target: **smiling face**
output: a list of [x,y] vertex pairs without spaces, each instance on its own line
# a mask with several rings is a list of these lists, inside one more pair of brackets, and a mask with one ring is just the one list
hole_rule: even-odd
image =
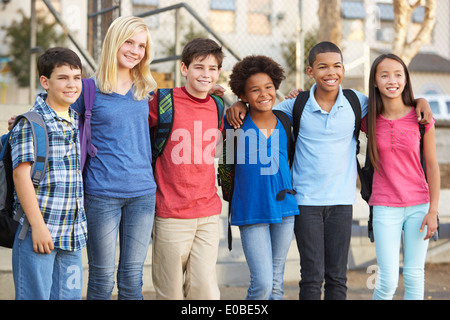
[[132,69],[139,64],[144,57],[146,52],[147,40],[147,32],[138,32],[124,42],[119,49],[117,55],[118,69]]
[[377,87],[380,93],[381,97],[391,99],[396,99],[402,97],[402,93],[405,87],[406,83],[406,78],[404,69],[401,63],[392,59],[387,58],[382,61],[378,64],[375,76],[375,87]]
[[341,82],[342,82],[345,71],[341,55],[335,52],[327,52],[325,53],[320,53],[316,55],[316,58],[312,66],[307,67],[307,73],[310,77],[314,79],[317,85],[317,90],[321,90],[329,92],[338,90]]
[[248,78],[246,82],[245,87],[244,94],[239,98],[250,105],[250,112],[264,112],[271,111],[274,104],[276,100],[276,89],[274,84],[271,78],[265,73],[257,73]]
[[80,69],[71,67],[68,65],[62,65],[54,68],[49,79],[45,76],[40,77],[41,86],[47,91],[47,97],[46,102],[50,107],[56,111],[64,111],[77,100],[81,92],[82,86],[82,77]]
[[183,61],[181,64],[181,72],[184,77],[186,77],[186,90],[193,96],[200,99],[204,99],[216,83],[218,79],[220,71],[217,60],[213,55],[209,55],[205,57],[198,57],[194,59],[187,67]]

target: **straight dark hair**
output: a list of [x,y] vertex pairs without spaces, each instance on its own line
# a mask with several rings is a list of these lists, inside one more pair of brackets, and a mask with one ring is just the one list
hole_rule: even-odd
[[48,49],[41,55],[39,57],[37,61],[39,76],[45,76],[46,78],[50,78],[54,68],[59,67],[63,65],[67,65],[73,69],[80,69],[82,72],[82,65],[81,61],[79,57],[75,52],[70,49],[62,47],[54,47]]
[[188,68],[193,59],[199,58],[203,59],[210,55],[214,56],[216,58],[219,68],[221,68],[224,56],[221,45],[220,47],[214,40],[204,38],[197,38],[188,42],[185,46],[182,52],[181,60]]
[[376,140],[376,119],[384,110],[384,108],[379,90],[375,85],[376,83],[376,74],[378,66],[384,59],[391,59],[400,63],[404,70],[406,83],[402,95],[403,103],[408,106],[416,106],[416,102],[414,96],[411,84],[408,68],[401,58],[394,54],[390,53],[381,55],[375,59],[372,65],[369,78],[369,96],[367,122],[368,144],[369,155],[372,165],[378,172],[378,163],[379,157]]

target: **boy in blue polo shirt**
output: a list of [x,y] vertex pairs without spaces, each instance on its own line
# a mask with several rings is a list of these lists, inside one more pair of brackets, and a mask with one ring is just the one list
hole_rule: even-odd
[[[346,299],[346,279],[348,255],[351,235],[352,207],[356,199],[356,140],[354,136],[355,118],[351,105],[343,94],[341,86],[345,71],[341,50],[331,42],[321,42],[312,48],[309,54],[309,65],[306,72],[315,82],[302,114],[292,170],[293,187],[296,192],[295,196],[300,212],[295,221],[295,234],[300,255],[301,275],[299,299],[321,299],[322,284],[325,280],[324,299]],[[227,118],[234,127],[239,125],[239,114],[245,110],[237,104],[235,109],[227,113]],[[275,109],[282,110],[292,118],[295,99],[288,99],[279,104]],[[362,118],[367,114],[368,98],[362,94],[355,91],[360,102]],[[422,112],[429,115],[429,107],[424,99],[419,99],[417,107],[418,114]]]
[[80,165],[80,158],[78,132],[78,115],[69,108],[76,100],[81,92],[81,79],[82,65],[78,56],[70,49],[57,47],[49,49],[38,58],[40,82],[46,93],[38,94],[31,110],[41,114],[47,127],[49,142],[49,156],[45,176],[35,191],[30,176],[31,163],[35,157],[30,123],[25,120],[20,122],[12,129],[10,141],[14,183],[16,192],[14,207],[15,211],[21,206],[31,228],[23,240],[18,237],[23,226],[23,220],[17,231],[12,253],[14,283],[16,299],[20,300],[63,299],[81,299],[82,271],[81,249],[86,245],[86,220],[83,204],[83,186]]

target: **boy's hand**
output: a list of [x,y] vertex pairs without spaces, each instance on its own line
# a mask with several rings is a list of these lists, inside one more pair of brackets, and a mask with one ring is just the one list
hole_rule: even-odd
[[231,107],[226,110],[226,118],[228,122],[232,127],[236,129],[240,128],[243,123],[243,119],[244,119],[247,112],[248,111],[246,106],[243,102],[239,101],[236,101]]
[[50,233],[45,223],[43,223],[38,226],[34,226],[33,225],[31,235],[32,233],[33,247],[34,251],[37,253],[43,253],[50,254],[51,252],[54,248],[53,241]]
[[226,90],[226,89],[221,86],[217,84],[215,84],[213,88],[208,92],[211,95],[216,95],[222,97],[223,97]]
[[431,108],[427,100],[423,98],[420,98],[416,100],[416,112],[418,120],[418,122],[425,125],[431,123],[433,115]]
[[299,93],[300,92],[304,90],[301,89],[294,89],[289,92],[288,96],[285,97],[285,99],[292,99],[297,97]]

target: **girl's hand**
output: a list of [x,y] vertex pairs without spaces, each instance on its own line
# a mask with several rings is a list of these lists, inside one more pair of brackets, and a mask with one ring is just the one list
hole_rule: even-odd
[[424,229],[426,225],[427,229],[427,233],[424,239],[425,240],[429,239],[433,237],[437,230],[438,225],[437,222],[437,214],[428,212],[426,216],[424,217],[420,230],[421,233]]

